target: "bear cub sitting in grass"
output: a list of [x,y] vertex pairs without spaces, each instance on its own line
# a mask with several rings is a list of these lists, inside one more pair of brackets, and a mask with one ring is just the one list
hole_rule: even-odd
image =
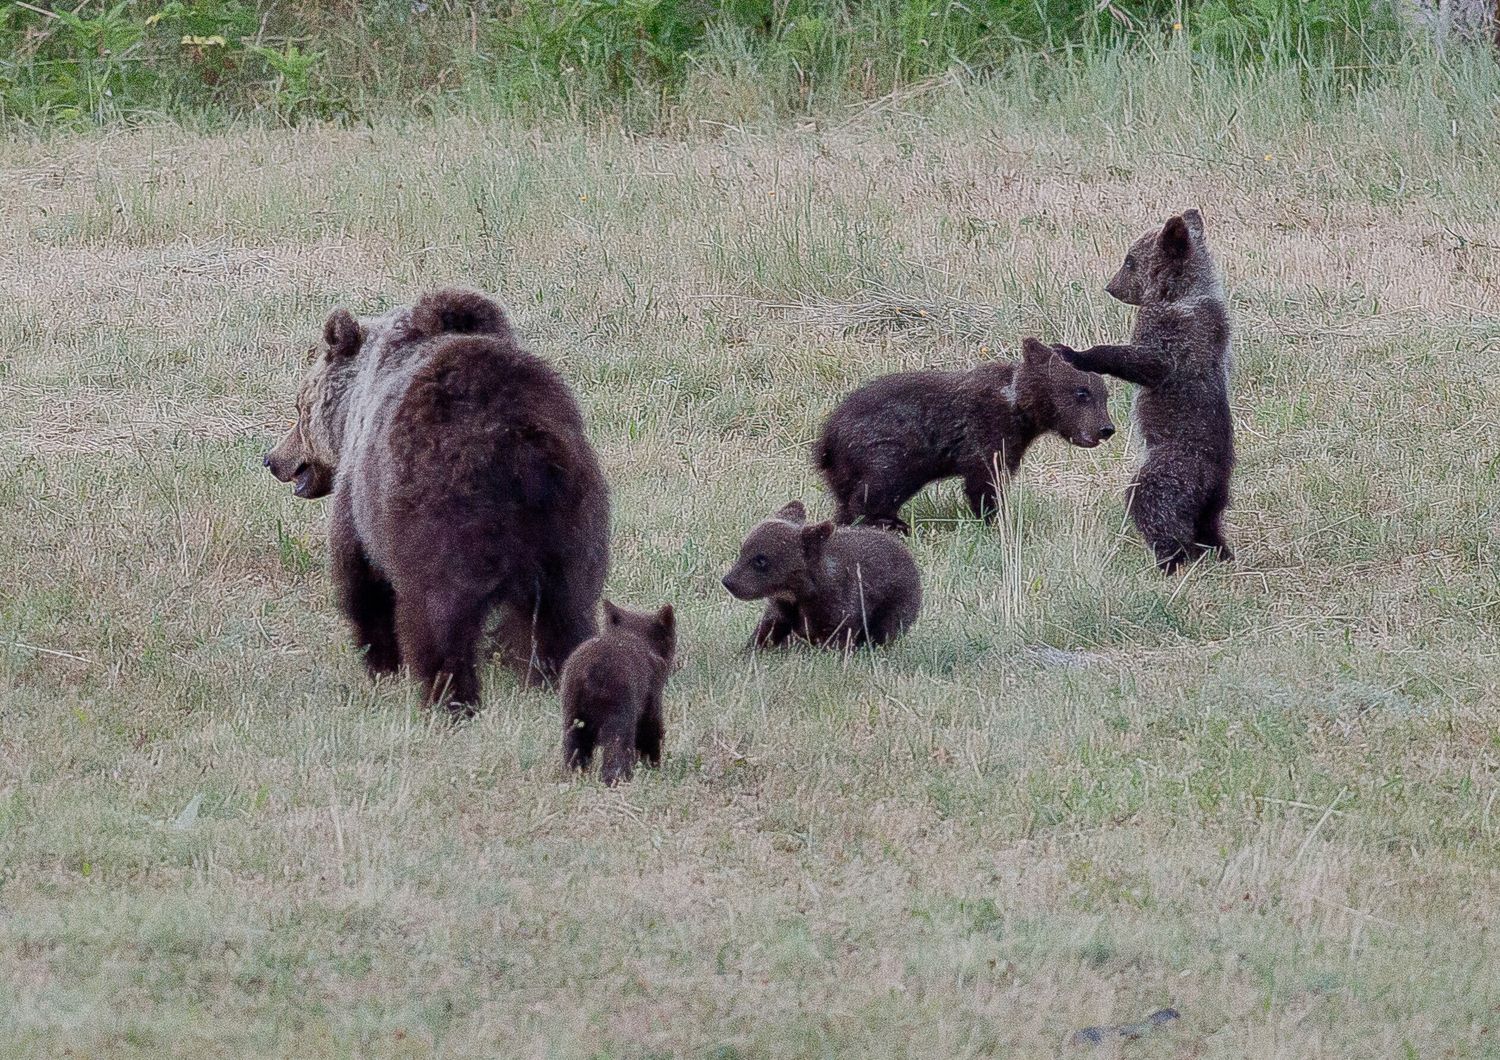
[[601,778],[610,786],[631,778],[638,757],[654,767],[660,764],[664,731],[662,696],[667,677],[674,664],[676,644],[675,614],[671,605],[665,605],[654,614],[631,611],[604,600],[605,623],[601,633],[578,647],[564,667],[561,683],[564,724],[563,742],[565,767],[581,770],[589,767],[595,748],[602,748]]
[[854,391],[829,415],[815,449],[815,461],[837,502],[836,521],[842,524],[858,523],[910,532],[898,511],[925,484],[961,475],[966,498],[976,516],[989,519],[998,509],[1002,480],[1015,473],[1033,440],[1050,430],[1075,445],[1091,449],[1116,431],[1107,410],[1108,386],[1098,375],[1073,368],[1036,338],[1023,339],[1021,363],[989,363],[967,371],[911,371],[883,376]]
[[1058,345],[1058,354],[1081,369],[1106,373],[1141,387],[1132,412],[1145,446],[1145,457],[1129,490],[1128,511],[1164,571],[1170,573],[1212,551],[1222,560],[1233,559],[1221,525],[1236,457],[1228,393],[1230,366],[1230,324],[1223,285],[1207,243],[1202,215],[1192,208],[1136,240],[1106,290],[1115,298],[1139,309],[1130,345],[1098,345],[1082,352]]
[[749,646],[776,648],[795,636],[815,646],[844,649],[867,643],[884,644],[914,624],[921,607],[920,577],[915,562],[901,541],[889,533],[864,527],[835,527],[831,520],[808,526],[803,502],[792,501],[753,529],[743,543],[738,560],[721,582],[736,599],[769,601]]

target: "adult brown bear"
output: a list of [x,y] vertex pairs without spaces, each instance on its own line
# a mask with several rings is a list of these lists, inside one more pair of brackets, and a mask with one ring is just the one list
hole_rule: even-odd
[[477,658],[489,612],[500,607],[508,641],[525,645],[528,676],[552,680],[576,646],[596,633],[595,614],[608,564],[609,493],[572,391],[553,368],[518,344],[503,308],[479,292],[450,288],[425,295],[414,305],[359,319],[340,308],[327,319],[321,344],[298,391],[296,423],[264,461],[301,498],[334,494],[329,543],[340,602],[371,673],[391,672],[404,663],[426,687],[431,701],[470,711],[480,699]]

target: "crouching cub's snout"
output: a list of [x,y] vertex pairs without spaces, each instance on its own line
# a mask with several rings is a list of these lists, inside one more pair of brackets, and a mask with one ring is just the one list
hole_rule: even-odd
[[735,572],[731,571],[721,578],[721,583],[728,592],[737,599],[748,600],[753,598],[748,591],[735,577]]
[[1105,424],[1091,430],[1086,428],[1072,435],[1069,439],[1070,443],[1080,448],[1093,448],[1106,441],[1116,433],[1115,427],[1109,424]]

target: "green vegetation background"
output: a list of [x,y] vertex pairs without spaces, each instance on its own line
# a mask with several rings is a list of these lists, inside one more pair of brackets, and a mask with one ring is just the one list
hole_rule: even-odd
[[1105,52],[1177,42],[1204,64],[1299,66],[1315,78],[1361,79],[1408,45],[1384,0],[969,0],[572,0],[469,4],[431,0],[340,0],[335,3],[192,0],[0,4],[0,122],[43,127],[171,118],[207,122],[248,115],[282,123],[306,118],[362,120],[395,107],[435,110],[477,105],[523,117],[563,116],[617,121],[636,129],[696,120],[749,120],[807,112],[846,101],[875,97],[955,71],[974,74],[1016,66],[1067,64]]

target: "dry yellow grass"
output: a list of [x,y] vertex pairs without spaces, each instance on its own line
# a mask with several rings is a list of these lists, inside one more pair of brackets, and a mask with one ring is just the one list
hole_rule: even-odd
[[[1197,85],[1165,61],[1118,68],[1039,100],[1008,84],[941,92],[827,124],[659,140],[451,119],[350,131],[129,131],[0,145],[0,795],[0,1052],[43,1053],[779,1057],[1051,1055],[1077,1026],[1133,1021],[1168,1003],[1184,1016],[1130,1056],[1495,1056],[1500,1030],[1500,690],[1496,384],[1500,382],[1500,139],[1492,104],[1437,75],[1302,107],[1293,84]],[[506,297],[524,335],[577,385],[616,494],[612,596],[680,608],[685,666],[670,685],[666,766],[615,792],[560,772],[556,700],[490,668],[483,714],[462,728],[426,718],[407,684],[368,685],[336,619],[323,566],[323,508],[295,501],[258,466],[290,407],[305,348],[333,305],[371,310],[456,280]],[[1204,208],[1239,322],[1235,411],[1244,457],[1230,522],[1239,563],[1162,580],[1125,524],[1119,495],[1136,454],[1127,440],[1089,452],[1039,444],[998,528],[975,525],[950,486],[914,503],[928,611],[906,640],[878,655],[737,657],[756,615],[716,585],[745,528],[790,496],[826,511],[806,450],[822,414],[854,383],[889,369],[997,356],[1028,331],[1079,344],[1125,334],[1130,316],[1100,289],[1128,240],[1170,210]]]

